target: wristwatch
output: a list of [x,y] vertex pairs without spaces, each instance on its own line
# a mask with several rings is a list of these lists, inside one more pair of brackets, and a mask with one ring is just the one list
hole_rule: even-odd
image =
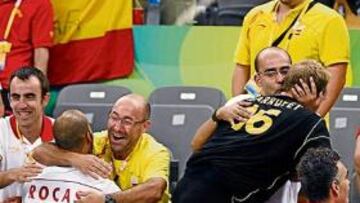
[[213,113],[211,117],[212,121],[217,122],[221,121],[219,120],[221,119],[218,119],[216,115],[218,110],[217,108]]
[[105,197],[105,203],[116,203],[116,201],[110,194],[106,194]]

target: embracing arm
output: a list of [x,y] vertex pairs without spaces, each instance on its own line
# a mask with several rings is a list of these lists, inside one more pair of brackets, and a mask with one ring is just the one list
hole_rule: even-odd
[[37,175],[42,171],[42,167],[34,163],[28,163],[18,168],[13,168],[6,171],[1,171],[0,174],[0,188],[3,188],[15,182],[26,182],[30,180],[29,178]]
[[205,143],[209,140],[215,130],[217,126],[217,122],[216,122],[211,119],[209,119],[203,123],[197,130],[191,142],[191,147],[193,151],[197,151],[201,149]]
[[[236,120],[239,122],[243,122],[247,120],[251,115],[251,112],[250,112],[245,108],[251,105],[251,102],[242,101],[238,101],[229,105],[226,105],[221,107],[215,112],[215,116],[218,120],[222,120],[227,121],[233,124]],[[217,127],[217,122],[211,119],[209,119],[203,123],[198,129],[195,134],[191,142],[191,146],[193,151],[197,151],[201,149],[205,143],[209,140],[212,135]]]
[[120,192],[114,193],[113,196],[116,200],[117,202],[130,203],[155,203],[161,200],[162,197],[167,185],[167,182],[162,178],[152,178],[142,184],[136,186],[127,190]]
[[327,69],[330,73],[330,79],[326,89],[327,90],[325,100],[321,102],[321,103],[318,109],[317,108],[317,113],[323,117],[329,112],[331,108],[335,103],[337,99],[343,88],[346,81],[346,75],[347,63],[336,63],[338,64],[333,64],[328,67]]
[[[166,181],[162,178],[152,178],[141,184],[127,190],[114,193],[110,194],[117,202],[126,203],[156,203],[160,201],[162,197],[162,195],[166,188]],[[84,203],[88,202],[97,203],[102,203],[106,200],[104,194],[98,192],[92,191],[82,191],[77,194],[82,198],[75,202],[80,203]]]
[[233,74],[232,79],[232,95],[235,96],[240,95],[238,94],[244,93],[244,88],[250,78],[250,66],[246,65],[244,65],[236,64]]
[[106,178],[110,174],[112,169],[110,165],[104,161],[93,155],[87,154],[81,154],[61,149],[55,145],[51,143],[43,143],[43,144],[34,149],[32,155],[35,160],[42,164],[47,165],[70,166],[77,168],[84,173],[93,177],[96,178],[99,176]]
[[358,129],[356,133],[355,140],[356,138],[355,143],[354,161],[354,165],[357,178],[357,185],[360,186],[360,129]]

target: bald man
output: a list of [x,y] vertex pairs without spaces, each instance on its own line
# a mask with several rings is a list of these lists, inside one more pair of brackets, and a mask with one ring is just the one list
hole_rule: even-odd
[[[107,124],[107,130],[94,134],[93,150],[94,154],[113,165],[114,169],[111,177],[123,191],[114,193],[107,195],[91,191],[85,191],[81,193],[82,199],[78,202],[94,202],[92,203],[115,202],[129,203],[136,202],[159,202],[163,203],[168,202],[169,198],[168,185],[168,177],[169,171],[170,155],[167,149],[146,132],[150,125],[150,106],[143,96],[135,94],[129,94],[118,99],[110,111]],[[88,163],[81,161],[84,158],[79,154],[66,151],[62,151],[50,145],[43,145],[34,151],[34,158],[46,165],[72,165],[78,168],[86,168],[80,164],[85,164],[93,167]]]
[[[120,191],[118,186],[111,180],[102,178],[96,179],[85,174],[73,167],[64,167],[53,166],[44,168],[41,174],[35,177],[31,181],[24,184],[24,188],[25,193],[22,200],[23,203],[41,202],[56,202],[60,200],[63,202],[73,202],[79,198],[76,192],[83,190],[92,190],[101,192],[105,194]],[[93,136],[88,121],[83,113],[77,110],[68,110],[56,119],[53,128],[53,132],[55,140],[55,144],[59,147],[63,149],[83,154],[88,154],[92,152],[92,148]]]

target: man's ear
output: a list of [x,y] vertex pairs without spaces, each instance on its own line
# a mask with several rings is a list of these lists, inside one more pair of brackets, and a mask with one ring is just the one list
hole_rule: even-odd
[[43,107],[44,109],[47,105],[50,99],[50,93],[49,92],[45,94],[42,99],[43,99],[42,104],[43,102]]
[[260,81],[261,79],[259,75],[258,74],[257,72],[254,76],[254,80],[257,86],[260,87],[261,87]]
[[146,120],[145,122],[144,120],[143,126],[144,132],[146,132],[150,129],[151,123],[151,121],[150,120]]
[[333,181],[331,185],[330,192],[332,196],[337,197],[340,195],[340,187],[338,183],[339,182]]

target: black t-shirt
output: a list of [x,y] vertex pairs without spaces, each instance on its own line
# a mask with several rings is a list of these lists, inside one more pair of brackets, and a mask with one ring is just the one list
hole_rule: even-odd
[[194,153],[188,162],[187,171],[205,166],[209,166],[209,170],[215,170],[234,195],[236,199],[244,199],[244,202],[253,202],[265,200],[285,182],[289,178],[289,173],[293,171],[302,154],[309,148],[318,146],[331,147],[329,133],[323,119],[314,113],[306,109],[290,97],[282,96],[257,97],[250,110],[255,113],[246,123],[238,123],[232,126],[227,122],[220,122],[211,139],[206,143],[201,151]]

